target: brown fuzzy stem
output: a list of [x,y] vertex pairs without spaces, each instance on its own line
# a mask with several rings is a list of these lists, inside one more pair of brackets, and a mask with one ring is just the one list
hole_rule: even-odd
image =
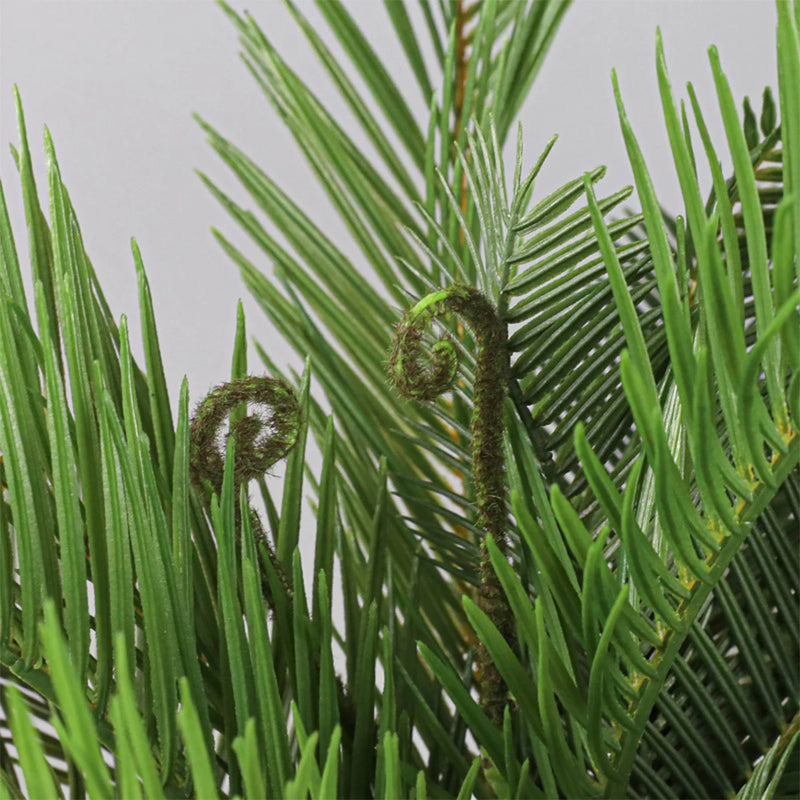
[[[285,382],[273,378],[250,376],[215,387],[199,405],[190,425],[190,474],[194,485],[221,494],[224,476],[224,451],[219,442],[221,426],[233,410],[245,403],[262,406],[268,409],[269,414],[245,416],[232,424],[228,435],[235,437],[236,447],[234,458],[234,494],[238,501],[240,485],[264,474],[270,467],[289,453],[297,443],[301,427],[301,410],[293,391]],[[292,604],[293,594],[291,582],[270,543],[256,511],[250,508],[250,520],[256,542],[263,547]],[[355,711],[353,703],[340,677],[336,675],[339,705],[344,732],[352,741],[355,729]],[[272,594],[266,571],[261,567],[262,592],[269,605],[273,606]],[[235,505],[235,526],[237,538],[241,535],[241,512],[237,501]]]
[[[503,450],[503,402],[510,370],[507,343],[507,327],[498,317],[494,308],[477,290],[466,286],[455,286],[429,294],[409,311],[397,329],[388,367],[390,379],[402,396],[424,402],[430,402],[453,385],[457,369],[456,345],[448,338],[438,341],[430,354],[426,351],[422,338],[425,328],[437,317],[449,312],[459,315],[473,330],[478,347],[474,379],[474,407],[470,428],[472,439],[472,476],[475,489],[479,521],[486,535],[481,542],[479,605],[510,644],[514,643],[513,617],[506,596],[491,564],[487,546],[487,537],[491,537],[503,555],[507,552],[506,525],[506,488]],[[507,687],[482,644],[479,651],[479,684],[481,704],[490,718],[500,726],[507,701]]]

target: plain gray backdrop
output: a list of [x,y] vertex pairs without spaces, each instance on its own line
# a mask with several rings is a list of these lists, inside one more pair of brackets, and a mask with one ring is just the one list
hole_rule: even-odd
[[[27,243],[17,174],[7,144],[17,141],[12,85],[19,85],[41,193],[46,196],[46,175],[41,143],[45,123],[53,136],[63,176],[79,216],[87,248],[115,316],[128,314],[135,355],[140,356],[136,282],[129,241],[136,236],[150,280],[173,408],[184,373],[189,377],[192,405],[229,374],[238,298],[244,301],[249,330],[280,364],[302,365],[277,338],[208,230],[212,225],[221,229],[267,272],[271,271],[201,184],[194,171],[200,168],[247,207],[253,207],[209,146],[191,114],[197,111],[249,155],[358,263],[363,263],[306,165],[297,147],[241,62],[235,29],[217,5],[199,0],[148,2],[129,0],[0,0],[0,172],[25,268]],[[526,165],[531,165],[553,132],[561,136],[536,185],[537,198],[601,163],[609,167],[601,188],[607,195],[631,181],[611,91],[610,70],[616,66],[623,96],[663,204],[674,212],[681,210],[677,182],[668,152],[655,75],[655,33],[661,26],[673,89],[684,98],[686,81],[693,81],[717,144],[723,143],[707,53],[708,45],[716,44],[736,98],[750,95],[758,109],[764,85],[777,89],[775,46],[776,10],[770,0],[662,0],[658,1],[579,0],[569,9],[522,111]],[[232,1],[237,10],[249,9],[288,60],[333,110],[344,107],[294,22],[278,0]],[[387,63],[421,121],[427,109],[394,38],[382,2],[358,0],[347,5]],[[312,3],[298,3],[331,41]],[[710,184],[703,170],[704,192]]]
[[[149,2],[130,0],[0,0],[0,173],[21,249],[27,250],[19,186],[8,143],[18,141],[11,85],[19,85],[41,190],[47,191],[41,132],[46,123],[54,139],[60,166],[79,216],[86,245],[115,315],[128,313],[135,348],[139,348],[135,277],[128,240],[136,236],[150,278],[173,405],[182,376],[188,374],[193,401],[229,373],[237,298],[244,299],[249,331],[282,362],[300,363],[277,339],[208,229],[214,224],[245,247],[245,241],[193,172],[200,168],[251,207],[209,146],[191,114],[197,111],[259,163],[357,263],[361,261],[291,138],[238,58],[239,46],[233,26],[213,1]],[[527,164],[531,164],[553,132],[560,136],[536,186],[537,197],[601,163],[609,167],[601,186],[607,194],[632,181],[611,93],[610,70],[616,66],[624,99],[663,204],[680,211],[679,192],[667,149],[654,68],[656,26],[661,26],[673,88],[685,98],[685,81],[692,80],[718,142],[723,141],[706,52],[715,43],[736,97],[748,95],[759,104],[764,85],[777,86],[774,46],[776,12],[770,0],[671,0],[659,2],[579,0],[568,11],[521,114]],[[344,108],[302,35],[279,0],[233,2],[238,11],[247,8],[309,84],[335,108]],[[395,41],[384,8],[377,0],[358,0],[347,5],[381,53],[421,120],[426,107]],[[320,20],[311,2],[298,3],[312,20]]]

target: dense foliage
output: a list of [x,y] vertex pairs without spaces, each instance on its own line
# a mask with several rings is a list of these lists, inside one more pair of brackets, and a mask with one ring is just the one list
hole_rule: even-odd
[[[12,797],[243,797],[789,798],[800,790],[800,604],[800,289],[800,7],[778,0],[778,100],[765,91],[759,120],[747,101],[742,119],[714,48],[708,51],[734,174],[726,178],[690,84],[688,107],[675,105],[660,37],[657,44],[658,88],[685,210],[673,219],[659,205],[615,80],[617,106],[642,213],[622,209],[633,187],[598,195],[599,167],[542,198],[535,179],[554,142],[527,169],[519,130],[513,174],[507,174],[502,148],[569,2],[557,0],[422,3],[418,30],[399,1],[385,7],[419,89],[418,106],[409,105],[350,12],[337,0],[318,3],[344,62],[288,0],[288,6],[371,145],[367,155],[288,64],[253,17],[222,8],[241,35],[245,64],[291,132],[360,250],[352,262],[264,171],[204,119],[210,145],[241,183],[241,199],[225,195],[206,174],[201,179],[260,252],[257,264],[234,242],[214,232],[274,327],[306,361],[304,374],[284,374],[257,343],[261,365],[248,367],[244,316],[240,310],[230,375],[190,414],[186,381],[173,419],[147,279],[134,242],[146,363],[131,357],[126,319],[113,317],[96,277],[47,131],[48,202],[39,199],[20,99],[18,161],[36,297],[27,298],[5,202],[0,191],[0,706],[8,717],[0,749],[0,793]],[[316,537],[313,568],[304,570],[297,547],[310,496]],[[263,473],[285,457],[282,496],[270,491]],[[703,198],[694,159],[709,161],[714,188]],[[320,470],[306,459],[311,436],[323,454]],[[421,57],[426,46],[436,53],[435,75]]]

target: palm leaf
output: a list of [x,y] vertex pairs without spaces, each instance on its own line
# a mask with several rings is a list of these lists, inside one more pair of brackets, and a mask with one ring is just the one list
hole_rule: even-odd
[[[770,671],[796,658],[792,643],[755,643],[745,619],[770,614],[769,599],[737,557],[751,528],[782,484],[792,488],[799,454],[784,394],[798,365],[776,351],[780,333],[796,322],[797,291],[776,310],[774,278],[754,274],[764,243],[762,213],[751,213],[756,205],[751,158],[736,162],[737,184],[750,185],[750,209],[744,223],[749,251],[756,312],[764,332],[748,355],[744,349],[744,331],[735,336],[735,296],[724,280],[716,237],[716,219],[707,220],[694,188],[684,140],[673,125],[673,142],[694,238],[704,243],[697,248],[699,281],[708,294],[703,324],[724,326],[725,337],[704,331],[711,347],[717,391],[724,396],[726,383],[735,387],[729,397],[734,407],[724,415],[729,442],[738,435],[747,456],[725,454],[716,439],[715,410],[708,388],[712,373],[705,348],[699,347],[682,308],[661,213],[617,93],[622,123],[644,211],[674,373],[674,379],[689,447],[680,449],[683,474],[696,475],[696,488],[705,519],[699,517],[676,468],[674,448],[660,410],[666,387],[658,380],[639,321],[635,297],[629,288],[587,176],[584,184],[629,349],[621,354],[621,381],[645,451],[629,475],[619,503],[596,472],[587,475],[594,492],[613,513],[623,559],[614,578],[582,547],[573,546],[573,553],[583,561],[584,591],[589,592],[592,570],[600,570],[595,580],[603,595],[585,594],[582,606],[599,605],[602,635],[597,640],[594,625],[577,629],[564,600],[558,601],[559,617],[546,632],[551,639],[565,629],[582,639],[590,661],[587,722],[572,712],[568,725],[585,725],[585,739],[570,761],[565,751],[559,781],[564,794],[597,793],[618,797],[634,772],[641,793],[672,791],[676,797],[705,792],[723,794],[742,782],[742,763],[750,764],[735,735],[730,735],[724,759],[696,734],[690,714],[709,713],[714,685],[744,667],[758,688],[752,708],[772,709],[770,727],[780,729],[791,713],[778,698],[792,693],[793,680],[785,669],[780,677]],[[693,625],[701,628],[694,636],[712,636],[713,651],[730,653],[731,640],[717,641],[707,623],[719,613],[725,621],[717,628],[733,634],[742,655],[717,661],[706,683],[694,683],[691,708],[681,707],[679,692],[663,692],[672,665]],[[731,107],[729,91],[712,51],[712,62],[731,149],[743,151],[744,137]],[[566,584],[535,550],[533,555],[552,592],[562,591]],[[546,740],[552,752],[564,751],[562,724],[553,721]],[[542,688],[543,650],[539,646],[540,714],[546,719],[549,688]],[[496,661],[512,686],[517,663],[509,653]],[[574,768],[585,760],[597,780],[575,784]],[[756,387],[757,377],[766,362],[779,377]],[[649,632],[636,631],[626,617],[648,621]],[[516,579],[496,565],[513,596]],[[565,667],[577,670],[576,653],[566,654]],[[544,586],[537,593],[537,610],[546,609]],[[721,489],[714,475],[722,475],[734,501]],[[567,708],[569,689],[564,687],[555,693]],[[744,422],[752,412],[764,421],[757,426]],[[665,80],[662,85],[665,105],[671,102]],[[762,456],[765,447],[774,453],[770,464]],[[760,398],[766,389],[771,415]],[[657,703],[659,716],[654,724],[650,712]],[[773,249],[775,264],[787,256]],[[747,403],[748,412],[736,411],[736,403]],[[686,752],[698,760],[693,765],[686,760]],[[653,470],[648,485],[645,470]],[[705,609],[701,627],[697,616]]]
[[[215,234],[278,331],[307,361],[301,376],[256,350],[271,375],[298,389],[303,420],[278,499],[259,476],[267,524],[252,511],[236,455],[248,444],[230,435],[220,477],[195,490],[186,382],[174,426],[143,260],[134,242],[146,371],[131,356],[125,317],[115,322],[91,266],[51,142],[47,134],[49,219],[40,206],[21,109],[18,161],[29,232],[38,326],[31,319],[7,212],[0,190],[0,452],[4,495],[0,506],[0,699],[11,720],[0,750],[1,786],[13,797],[28,791],[97,796],[514,796],[790,796],[797,772],[798,559],[795,529],[800,490],[797,249],[797,130],[791,114],[800,73],[796,10],[779,3],[780,126],[767,93],[759,124],[748,101],[742,123],[713,48],[712,67],[734,173],[726,182],[691,86],[688,92],[715,189],[702,201],[685,107],[675,108],[660,40],[657,46],[659,87],[686,215],[673,219],[659,205],[614,79],[619,113],[643,214],[619,210],[631,189],[595,196],[602,167],[539,199],[535,179],[555,140],[524,175],[520,131],[513,177],[507,181],[502,144],[567,3],[485,2],[468,7],[456,2],[421,9],[442,75],[422,65],[423,46],[403,6],[387,3],[387,12],[423,96],[419,107],[402,96],[372,45],[340,2],[319,5],[345,60],[341,62],[299,9],[286,4],[374,149],[366,156],[251,18],[223,8],[241,34],[246,65],[291,131],[360,250],[352,260],[250,159],[207,122],[200,123],[250,199],[239,202],[200,177],[276,270],[271,279],[230,240]],[[478,286],[509,331],[510,371],[503,410],[509,548],[484,535],[480,478],[473,462],[478,335],[450,317],[440,322],[461,362],[452,396],[424,408],[404,403],[386,385],[383,366],[398,305],[450,283]],[[490,719],[473,695],[485,685],[474,664],[495,666],[513,701]],[[312,495],[318,536],[310,581],[297,554],[306,492]],[[511,637],[496,611],[470,597],[492,569],[517,629]],[[240,307],[232,363],[234,381],[247,375],[245,323]],[[306,449],[314,440],[324,454],[320,471],[309,467]],[[243,406],[231,413],[232,432],[249,420]],[[334,624],[331,605],[341,595],[343,624]]]

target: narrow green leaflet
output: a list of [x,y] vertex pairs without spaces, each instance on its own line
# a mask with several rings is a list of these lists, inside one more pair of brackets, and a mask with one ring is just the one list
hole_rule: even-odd
[[65,748],[80,770],[86,783],[87,792],[93,800],[111,796],[111,786],[108,770],[103,760],[92,714],[84,691],[70,663],[66,645],[53,601],[46,601],[44,611],[44,622],[40,629],[42,643],[49,665],[54,687],[63,716],[63,723],[56,719],[52,721]]
[[[71,657],[81,682],[85,680],[89,654],[89,618],[86,563],[84,542],[85,528],[81,518],[74,444],[69,423],[69,415],[63,383],[49,337],[47,326],[42,328],[42,346],[45,357],[45,369],[48,401],[47,416],[56,504],[65,608],[65,628]],[[36,283],[37,312],[43,319],[47,312],[41,283]]]
[[115,660],[117,672],[117,693],[111,704],[111,717],[114,724],[116,735],[123,738],[125,742],[126,757],[132,759],[135,773],[141,780],[145,795],[149,798],[163,797],[161,782],[151,748],[137,704],[130,666],[127,660],[124,637],[118,636],[115,641]]
[[31,722],[26,705],[23,701],[19,690],[14,686],[10,686],[7,691],[9,725],[15,746],[19,754],[19,761],[24,775],[28,797],[55,798],[62,797],[53,776],[52,771],[46,760],[42,744]]
[[181,697],[181,707],[177,713],[177,721],[185,744],[188,760],[192,770],[193,786],[195,796],[215,800],[219,797],[211,763],[201,732],[200,719],[192,699],[188,684],[185,679],[180,679]]

